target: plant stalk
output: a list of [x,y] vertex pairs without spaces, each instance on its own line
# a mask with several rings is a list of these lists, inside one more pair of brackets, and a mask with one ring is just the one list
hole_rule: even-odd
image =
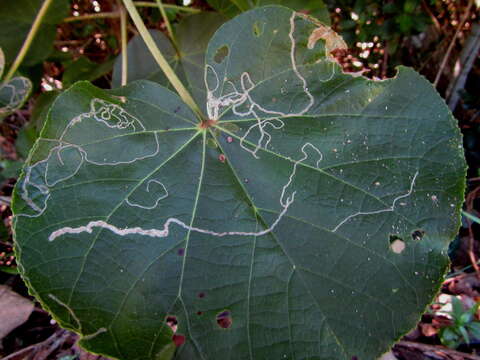
[[[202,11],[198,9],[185,6],[181,6],[169,4],[163,4],[163,5],[165,9],[169,9],[181,11],[194,13],[198,13]],[[134,1],[134,5],[138,7],[157,7],[157,4],[152,2],[142,1]]]
[[121,76],[121,86],[126,86],[128,79],[128,63],[127,40],[127,15],[125,9],[122,4],[119,4],[120,8],[120,12],[121,34],[121,57],[122,61]]
[[8,82],[13,76],[24,59],[28,51],[35,36],[39,29],[43,19],[45,16],[53,0],[45,0],[42,5],[35,19],[25,40],[18,54],[9,70],[4,79],[5,82]]
[[170,65],[162,54],[142,20],[132,0],[122,0],[141,36],[145,42],[152,55],[165,74],[167,78],[178,93],[181,98],[197,115],[200,119],[202,118],[200,110],[190,94],[179,79]]
[[169,35],[170,39],[176,48],[177,43],[176,42],[172,28],[163,4],[161,0],[156,0],[157,5],[160,11],[161,15],[163,19]]

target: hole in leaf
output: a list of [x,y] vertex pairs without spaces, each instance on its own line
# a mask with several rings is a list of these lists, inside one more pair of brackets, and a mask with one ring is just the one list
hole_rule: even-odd
[[186,339],[184,335],[179,334],[175,334],[172,336],[172,340],[176,346],[177,347],[179,347],[185,343],[185,339]]
[[176,316],[170,315],[168,315],[166,319],[166,323],[171,329],[175,334],[176,331],[178,326],[178,322]]
[[231,312],[227,310],[220,312],[216,317],[217,324],[222,328],[225,329],[230,328],[233,322],[231,314]]
[[257,37],[261,36],[263,33],[263,25],[265,24],[260,24],[259,22],[255,22],[253,26],[253,34]]
[[425,231],[420,229],[413,231],[411,235],[413,239],[413,240],[420,241],[423,237],[425,235]]
[[227,55],[228,57],[229,51],[229,50],[228,46],[225,45],[219,48],[218,48],[214,56],[214,61],[219,64],[220,63],[224,60]]
[[399,237],[395,235],[390,235],[390,248],[393,252],[397,254],[401,254],[405,249],[406,245],[404,240]]

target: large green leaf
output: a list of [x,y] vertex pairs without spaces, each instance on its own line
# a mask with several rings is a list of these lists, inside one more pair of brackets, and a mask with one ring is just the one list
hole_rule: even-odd
[[[225,22],[225,18],[217,13],[203,12],[185,17],[175,28],[175,36],[177,41],[178,51],[172,44],[168,37],[158,30],[149,30],[156,44],[171,66],[185,83],[196,101],[200,104],[206,104],[206,93],[204,85],[203,76],[205,65],[205,55],[208,42],[219,26]],[[150,80],[170,88],[171,86],[142,39],[138,34],[130,40],[127,47],[128,65],[127,71],[128,75],[127,79],[129,82],[137,80]],[[112,78],[112,86],[118,88],[121,84],[121,75],[122,59],[119,55],[115,62]]]
[[[19,51],[44,0],[4,0],[0,2],[0,46],[5,52],[6,62],[11,63]],[[53,0],[45,16],[42,20],[42,24],[35,37],[23,62],[24,65],[33,65],[44,60],[50,53],[53,49],[53,43],[56,33],[56,26],[68,13],[70,6],[70,2],[65,0]]]
[[80,343],[90,350],[120,359],[170,359],[176,344],[176,359],[373,359],[389,348],[393,341],[412,328],[436,293],[448,264],[446,248],[457,231],[464,187],[465,168],[459,131],[450,111],[428,81],[410,69],[401,67],[393,80],[375,81],[342,73],[324,50],[339,41],[312,19],[276,5],[247,12],[222,26],[210,41],[206,58],[207,108],[210,118],[198,125],[196,117],[176,95],[154,82],[139,81],[117,90],[103,91],[81,81],[58,97],[15,189],[14,200],[16,252],[20,270],[31,291],[63,326],[85,335]]

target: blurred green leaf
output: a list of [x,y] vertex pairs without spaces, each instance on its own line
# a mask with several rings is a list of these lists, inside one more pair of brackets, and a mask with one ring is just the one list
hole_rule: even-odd
[[70,63],[64,64],[66,68],[63,74],[62,81],[64,87],[67,88],[71,86],[75,82],[84,80],[91,81],[95,80],[108,73],[113,69],[114,59],[105,61],[99,64],[91,61],[85,56],[81,56],[81,57],[74,61]]
[[472,336],[476,339],[480,339],[480,322],[476,321],[475,321],[468,324],[467,327]]
[[[44,0],[0,0],[0,47],[2,47],[5,53],[6,63],[11,63],[19,51]],[[65,0],[54,0],[48,11],[43,19],[42,24],[23,62],[23,65],[33,65],[46,59],[53,49],[53,43],[56,33],[56,25],[66,17],[70,8],[70,2]]]
[[226,16],[231,17],[237,15],[243,11],[267,5],[281,5],[297,11],[303,12],[316,18],[325,24],[330,25],[331,21],[329,12],[327,7],[322,0],[256,0],[252,1],[244,0],[207,0],[210,6]]
[[396,17],[396,21],[399,26],[401,32],[404,33],[409,33],[411,30],[415,25],[415,21],[416,21],[415,17],[408,14],[401,14]]
[[16,178],[19,176],[23,163],[22,161],[12,160],[1,160],[0,163],[0,175],[2,179],[1,180],[3,181],[10,178]]
[[452,315],[454,318],[455,319],[459,319],[461,316],[465,311],[463,304],[460,299],[459,299],[455,296],[453,296],[452,299]]
[[30,94],[32,87],[32,83],[28,78],[22,77],[16,77],[6,83],[0,83],[0,120],[13,112],[22,106],[27,99]]
[[0,266],[0,271],[6,273],[10,274],[11,275],[17,275],[19,272],[17,268],[17,267],[4,266]]

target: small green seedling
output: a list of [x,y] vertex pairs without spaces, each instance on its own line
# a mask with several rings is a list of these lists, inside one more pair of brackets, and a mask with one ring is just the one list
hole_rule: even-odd
[[475,319],[475,315],[478,309],[480,304],[477,303],[466,311],[461,301],[456,297],[452,297],[452,310],[450,314],[452,318],[452,325],[442,328],[439,333],[440,341],[446,346],[452,348],[457,348],[462,343],[470,344],[471,338],[480,338],[480,322]]

